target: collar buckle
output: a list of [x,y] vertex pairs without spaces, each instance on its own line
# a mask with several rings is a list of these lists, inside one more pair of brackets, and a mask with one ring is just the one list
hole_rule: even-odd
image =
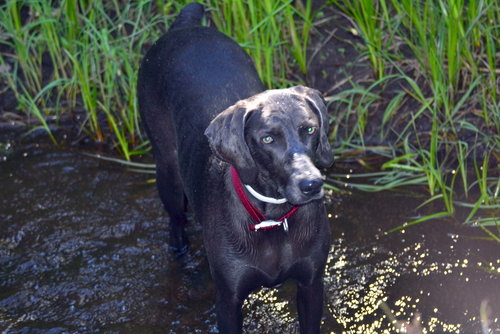
[[284,218],[283,221],[269,220],[265,220],[257,224],[251,226],[251,230],[256,231],[263,229],[262,230],[272,229],[276,227],[283,226],[284,231],[288,233],[288,225],[287,218]]

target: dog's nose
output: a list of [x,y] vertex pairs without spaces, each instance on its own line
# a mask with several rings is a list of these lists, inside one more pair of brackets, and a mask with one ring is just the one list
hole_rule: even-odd
[[309,196],[315,195],[315,194],[319,193],[324,182],[320,179],[311,179],[309,180],[303,180],[299,182],[299,187],[303,194]]

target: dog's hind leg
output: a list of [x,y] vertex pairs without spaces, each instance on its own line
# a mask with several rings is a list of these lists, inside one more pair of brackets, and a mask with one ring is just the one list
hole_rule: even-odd
[[170,237],[169,244],[171,248],[176,254],[180,255],[186,252],[188,247],[188,240],[184,229],[187,222],[187,218],[185,212],[186,206],[186,202],[183,190],[183,187],[179,171],[179,166],[177,162],[177,156],[175,152],[166,157],[162,156],[157,158],[156,179],[160,198],[170,218]]
[[153,97],[157,94],[156,87],[149,86],[149,82],[145,80],[140,80],[139,99],[139,106],[144,126],[148,134],[153,150],[156,162],[156,181],[161,201],[169,215],[170,219],[170,237],[169,244],[173,251],[179,255],[185,253],[188,247],[188,240],[184,229],[187,222],[187,218],[185,213],[186,207],[186,203],[178,161],[175,126],[173,121],[171,112],[163,105],[159,102],[161,99]]

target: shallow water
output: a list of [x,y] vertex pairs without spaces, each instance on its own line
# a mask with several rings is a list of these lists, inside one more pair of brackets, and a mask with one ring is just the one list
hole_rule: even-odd
[[[12,333],[215,333],[214,292],[202,246],[200,226],[190,223],[191,251],[182,260],[176,260],[167,246],[167,221],[150,175],[128,172],[122,166],[83,155],[81,151],[61,151],[35,144],[8,148],[0,156],[0,332]],[[378,306],[381,300],[387,304],[398,319],[409,321],[417,310],[421,313],[424,333],[480,333],[479,308],[482,300],[488,299],[492,310],[490,330],[500,333],[500,265],[498,245],[474,237],[485,235],[477,229],[461,227],[445,220],[424,223],[407,229],[405,233],[385,233],[391,228],[410,220],[422,199],[412,192],[387,192],[374,194],[359,193],[328,196],[328,210],[333,233],[331,251],[325,279],[325,305],[323,333],[395,333],[385,314]],[[246,333],[297,333],[293,283],[274,289],[264,289],[252,295],[244,306]]]

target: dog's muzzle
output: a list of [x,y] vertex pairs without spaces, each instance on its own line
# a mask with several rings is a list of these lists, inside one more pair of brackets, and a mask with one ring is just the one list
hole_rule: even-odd
[[321,173],[315,166],[311,160],[310,157],[305,154],[294,153],[292,158],[289,179],[285,191],[286,197],[290,203],[297,204],[304,204],[312,200],[320,199],[323,195],[323,179]]

